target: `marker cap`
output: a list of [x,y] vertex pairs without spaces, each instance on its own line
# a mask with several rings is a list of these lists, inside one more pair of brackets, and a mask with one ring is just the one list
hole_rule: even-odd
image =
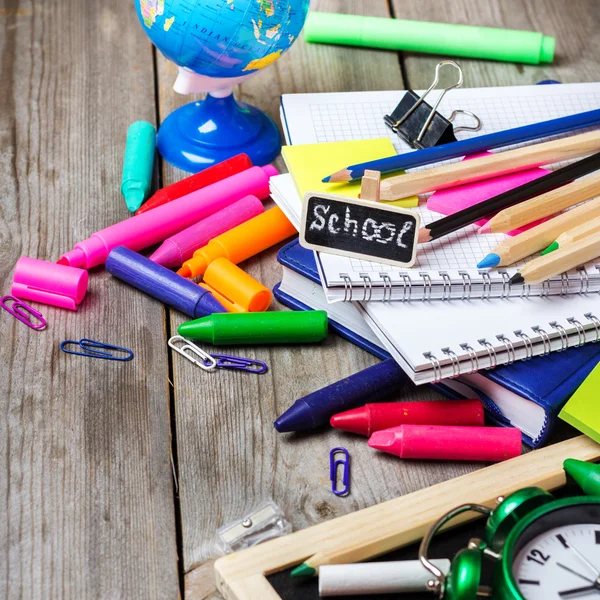
[[87,290],[88,280],[88,272],[82,269],[22,256],[16,263],[11,293],[18,298],[30,300],[71,310],[77,310],[78,306],[84,298]]
[[269,307],[272,300],[272,295],[271,291],[226,258],[218,258],[209,265],[203,277],[203,281],[200,285],[212,293],[223,306],[230,312],[265,312]]

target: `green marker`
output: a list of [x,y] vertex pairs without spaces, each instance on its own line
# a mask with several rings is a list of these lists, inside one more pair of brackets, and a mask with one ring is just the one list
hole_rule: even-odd
[[328,329],[327,313],[323,311],[282,312],[217,313],[195,320],[181,324],[178,329],[179,335],[190,339],[203,341],[215,345],[241,345],[264,344],[305,343],[322,341],[327,335]]
[[555,39],[535,32],[442,23],[437,23],[319,12],[310,12],[304,28],[305,41],[311,42],[370,47],[474,58],[530,64],[551,63],[554,57]]
[[153,125],[144,121],[136,121],[128,129],[123,168],[121,192],[126,202],[127,208],[134,213],[148,196],[151,188],[156,140],[156,131]]
[[595,496],[600,496],[600,465],[573,459],[566,459],[563,464],[564,471],[571,476],[586,495]]

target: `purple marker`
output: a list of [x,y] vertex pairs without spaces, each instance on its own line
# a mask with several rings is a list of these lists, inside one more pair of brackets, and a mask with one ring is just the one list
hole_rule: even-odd
[[312,430],[328,424],[332,416],[340,412],[385,399],[400,389],[407,382],[407,376],[393,359],[388,359],[299,399],[284,413],[275,421],[274,426],[278,432],[291,432]]
[[165,240],[159,248],[150,256],[150,260],[156,263],[169,268],[180,267],[183,263],[191,258],[196,250],[205,246],[209,241],[252,218],[264,212],[263,204],[257,197],[249,195],[212,215],[202,220]]

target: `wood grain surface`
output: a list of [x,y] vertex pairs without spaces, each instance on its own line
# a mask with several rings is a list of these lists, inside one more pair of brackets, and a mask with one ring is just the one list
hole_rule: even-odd
[[[45,332],[33,332],[4,313],[0,314],[0,439],[0,495],[5,518],[0,520],[0,597],[67,598],[178,597],[184,571],[190,584],[188,598],[216,598],[207,570],[192,570],[216,554],[216,528],[241,516],[266,499],[276,500],[296,530],[477,469],[477,465],[415,462],[406,465],[389,456],[374,456],[363,440],[330,431],[307,435],[277,435],[271,422],[297,398],[376,362],[374,358],[333,334],[321,345],[295,347],[233,348],[231,352],[268,361],[270,369],[266,376],[201,372],[177,355],[169,357],[165,343],[184,317],[95,269],[91,274],[88,296],[77,313],[42,306],[50,327]],[[134,119],[158,120],[193,98],[176,95],[171,89],[177,70],[153,49],[134,16],[132,2],[60,0],[0,0],[0,278],[3,293],[9,292],[14,263],[22,255],[52,260],[93,232],[128,216],[119,188],[126,128]],[[454,0],[449,4],[432,0],[312,0],[312,9],[538,30],[557,37],[556,64],[537,67],[461,59],[467,86],[530,84],[551,77],[565,82],[599,80],[600,10],[597,0]],[[236,96],[267,111],[279,124],[279,98],[281,93],[427,88],[439,57],[305,43],[301,38],[283,58],[237,88]],[[63,355],[57,343],[86,336],[132,348],[136,359],[122,364]],[[347,499],[332,496],[328,476],[328,451],[339,443],[348,447],[353,459],[352,494]],[[241,265],[268,287],[282,279],[274,248]],[[169,184],[185,175],[159,162],[159,184]],[[409,387],[398,398],[437,398],[435,391]],[[178,474],[178,494],[172,483],[171,451]]]
[[[97,269],[91,274],[88,294],[77,313],[36,304],[50,324],[45,332],[32,331],[0,310],[0,513],[0,597],[5,598],[175,598],[179,594],[167,386],[167,359],[162,306]],[[113,0],[98,3],[76,0],[6,1],[0,14],[0,42],[2,49],[0,103],[0,277],[2,293],[10,292],[14,262],[22,255],[55,261],[72,245],[97,230],[129,216],[119,190],[127,125],[137,119],[155,120],[152,53],[129,3]],[[134,361],[122,363],[66,355],[58,349],[61,340],[84,337],[125,346],[135,353]]]

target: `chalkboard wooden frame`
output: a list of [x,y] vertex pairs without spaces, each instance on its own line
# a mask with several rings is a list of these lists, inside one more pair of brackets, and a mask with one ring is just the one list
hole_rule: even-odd
[[[362,510],[313,526],[218,559],[214,564],[217,587],[227,600],[282,600],[266,577],[301,563],[319,552],[327,553],[344,548],[344,563],[366,560],[419,540],[434,522],[450,508],[472,502],[494,508],[498,497],[507,495],[524,487],[535,486],[551,491],[566,485],[566,477],[562,464],[567,457],[591,462],[600,459],[600,446],[585,436],[579,436],[482,469]],[[478,515],[468,512],[452,522],[452,526],[473,521]]]
[[418,240],[418,233],[421,222],[420,215],[416,212],[380,202],[349,198],[337,195],[314,192],[307,192],[304,197],[300,231],[300,244],[307,248],[333,254],[377,262],[406,268],[412,266],[416,259]]

